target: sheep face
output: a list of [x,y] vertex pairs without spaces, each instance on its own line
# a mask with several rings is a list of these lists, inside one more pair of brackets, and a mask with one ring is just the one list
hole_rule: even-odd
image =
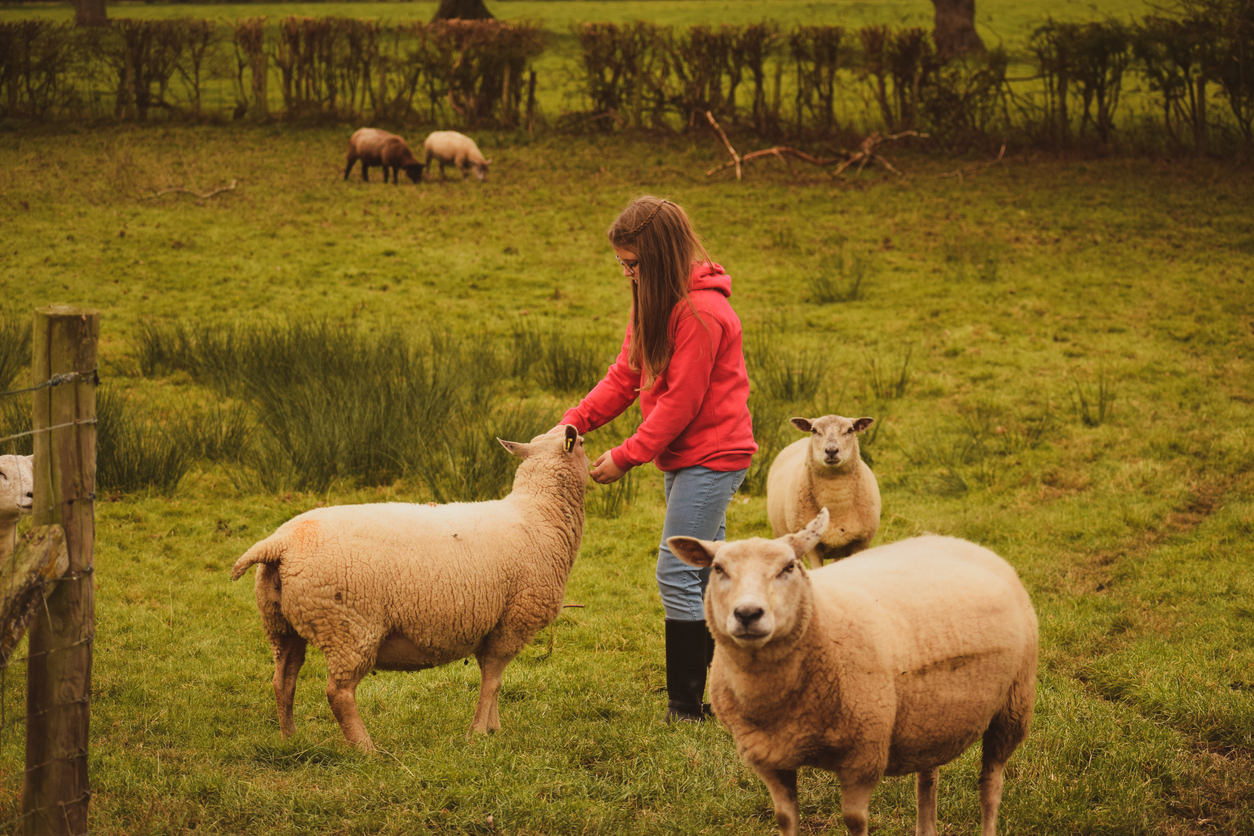
[[717,637],[720,633],[745,650],[759,650],[774,640],[794,634],[808,607],[804,605],[810,594],[810,582],[801,558],[820,540],[830,519],[826,507],[802,531],[773,540],[757,538],[729,543],[718,543],[687,537],[669,537],[668,544],[675,555],[692,566],[712,568],[706,596],[706,622]]
[[809,459],[811,466],[817,469],[844,469],[856,463],[860,455],[856,434],[862,432],[874,422],[874,418],[866,417],[852,419],[836,415],[828,415],[813,420],[800,417],[791,418],[791,422],[798,430],[811,434]]
[[3,455],[0,459],[0,520],[13,521],[32,512],[33,504],[33,458],[29,456]]
[[492,161],[490,158],[481,163],[472,163],[472,170],[476,178],[480,181],[485,181],[488,176],[489,167]]
[[419,184],[422,180],[423,172],[425,165],[422,163],[411,163],[403,166],[403,169],[411,182]]

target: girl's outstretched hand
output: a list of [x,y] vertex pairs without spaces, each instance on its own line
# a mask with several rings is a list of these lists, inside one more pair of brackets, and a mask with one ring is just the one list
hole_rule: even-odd
[[610,455],[609,451],[605,451],[595,460],[590,474],[592,479],[599,484],[607,484],[617,481],[625,475],[625,471],[619,469]]

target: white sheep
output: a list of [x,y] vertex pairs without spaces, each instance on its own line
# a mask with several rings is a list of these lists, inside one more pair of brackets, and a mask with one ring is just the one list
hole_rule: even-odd
[[31,513],[33,506],[33,456],[0,455],[0,557],[12,555],[16,548],[17,538],[17,526],[20,518]]
[[799,530],[824,507],[831,513],[832,522],[824,536],[807,558],[812,569],[822,566],[825,558],[834,559],[848,556],[867,548],[879,529],[881,502],[877,481],[872,471],[861,459],[857,435],[871,425],[875,419],[867,417],[852,419],[836,415],[827,415],[813,420],[797,417],[790,419],[793,426],[810,436],[792,443],[778,454],[768,473],[767,500],[769,522],[776,537]]
[[711,672],[712,710],[733,735],[740,757],[757,772],[771,793],[780,834],[798,833],[797,768],[808,765],[836,772],[840,783],[843,820],[853,836],[867,834],[869,798],[882,777],[916,773],[917,835],[935,836],[938,770],[982,737],[983,753],[979,782],[983,836],[994,836],[1006,761],[1028,734],[1035,697],[1038,627],[1032,604],[1014,569],[991,551],[964,540],[935,536],[918,537],[879,547],[808,573],[801,559],[821,537],[830,517],[825,509],[802,531],[773,540],[758,538],[724,544],[677,536],[667,541],[675,555],[696,567],[712,566],[704,614],[716,642]]
[[452,165],[466,176],[472,170],[479,181],[486,180],[491,159],[485,159],[474,141],[469,137],[454,131],[437,131],[430,134],[424,141],[425,163],[429,170],[433,159],[438,160],[442,180],[446,165]]
[[256,600],[275,661],[273,685],[283,737],[294,733],[293,702],[298,674],[309,642],[324,651],[328,670],[327,698],[348,742],[367,750],[374,747],[357,710],[355,694],[359,681],[372,669],[415,671],[475,655],[481,671],[481,687],[470,733],[499,730],[498,699],[504,668],[561,610],[566,582],[579,548],[584,525],[584,493],[589,464],[576,428],[567,425],[562,433],[540,436],[529,443],[500,442],[521,459],[510,494],[502,500],[444,505],[391,503],[321,508],[300,514],[248,550],[231,568],[233,580],[257,563]]

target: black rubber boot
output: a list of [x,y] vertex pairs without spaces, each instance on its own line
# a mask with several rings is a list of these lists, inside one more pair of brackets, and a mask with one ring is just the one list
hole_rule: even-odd
[[666,619],[665,624],[666,667],[668,702],[666,722],[684,721],[701,722],[709,712],[708,706],[703,703],[709,661],[709,648],[713,643],[704,621],[683,621]]

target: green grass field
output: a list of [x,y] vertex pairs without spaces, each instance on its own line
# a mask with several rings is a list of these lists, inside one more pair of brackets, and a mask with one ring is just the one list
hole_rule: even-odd
[[[726,157],[707,139],[480,136],[494,167],[490,180],[397,186],[341,180],[345,129],[275,126],[23,131],[0,133],[0,297],[7,322],[25,322],[35,307],[62,302],[101,310],[104,385],[153,420],[210,431],[214,407],[253,407],[186,369],[148,367],[144,328],[266,329],[319,320],[365,339],[398,332],[417,342],[433,332],[507,362],[526,329],[591,346],[604,366],[617,350],[629,296],[602,233],[618,209],[637,193],[662,194],[684,204],[734,282],[733,300],[749,336],[758,436],[774,445],[791,439],[789,414],[873,415],[878,423],[864,442],[884,495],[881,543],[929,531],[969,538],[999,551],[1021,571],[1042,620],[1042,658],[1035,728],[1009,767],[1001,831],[1038,834],[1254,834],[1254,580],[1250,572],[1254,314],[1248,265],[1254,253],[1254,204],[1246,171],[1204,161],[1007,159],[997,166],[888,152],[906,179],[876,168],[843,176],[766,161],[747,166],[744,181],[703,174]],[[428,500],[432,492],[415,472],[379,482],[343,477],[305,491],[220,451],[200,455],[174,489],[103,491],[97,507],[97,610],[91,748],[92,834],[772,834],[770,799],[718,725],[665,727],[661,617],[652,568],[662,514],[660,473],[641,467],[626,508],[593,490],[586,536],[566,594],[571,608],[506,671],[500,735],[466,742],[478,682],[475,665],[368,678],[358,696],[380,755],[348,750],[325,702],[322,656],[311,652],[297,695],[297,736],[280,739],[270,687],[271,665],[247,580],[231,584],[226,569],[249,545],[316,503]],[[0,680],[0,823],[15,833],[23,771],[25,671],[19,660]],[[942,772],[942,833],[977,833],[976,749]],[[524,407],[536,422],[555,420],[579,392],[504,372],[495,407]],[[844,833],[835,778],[815,770],[801,774],[803,833]],[[913,783],[894,778],[872,798],[874,832],[903,835],[913,830]],[[746,492],[729,509],[730,537],[769,535],[764,495]],[[235,180],[238,188],[207,199],[155,192],[176,186],[204,194]],[[484,425],[484,461],[509,460],[488,437],[505,431]],[[588,436],[593,456],[628,426]],[[379,443],[417,445],[425,426]]]

